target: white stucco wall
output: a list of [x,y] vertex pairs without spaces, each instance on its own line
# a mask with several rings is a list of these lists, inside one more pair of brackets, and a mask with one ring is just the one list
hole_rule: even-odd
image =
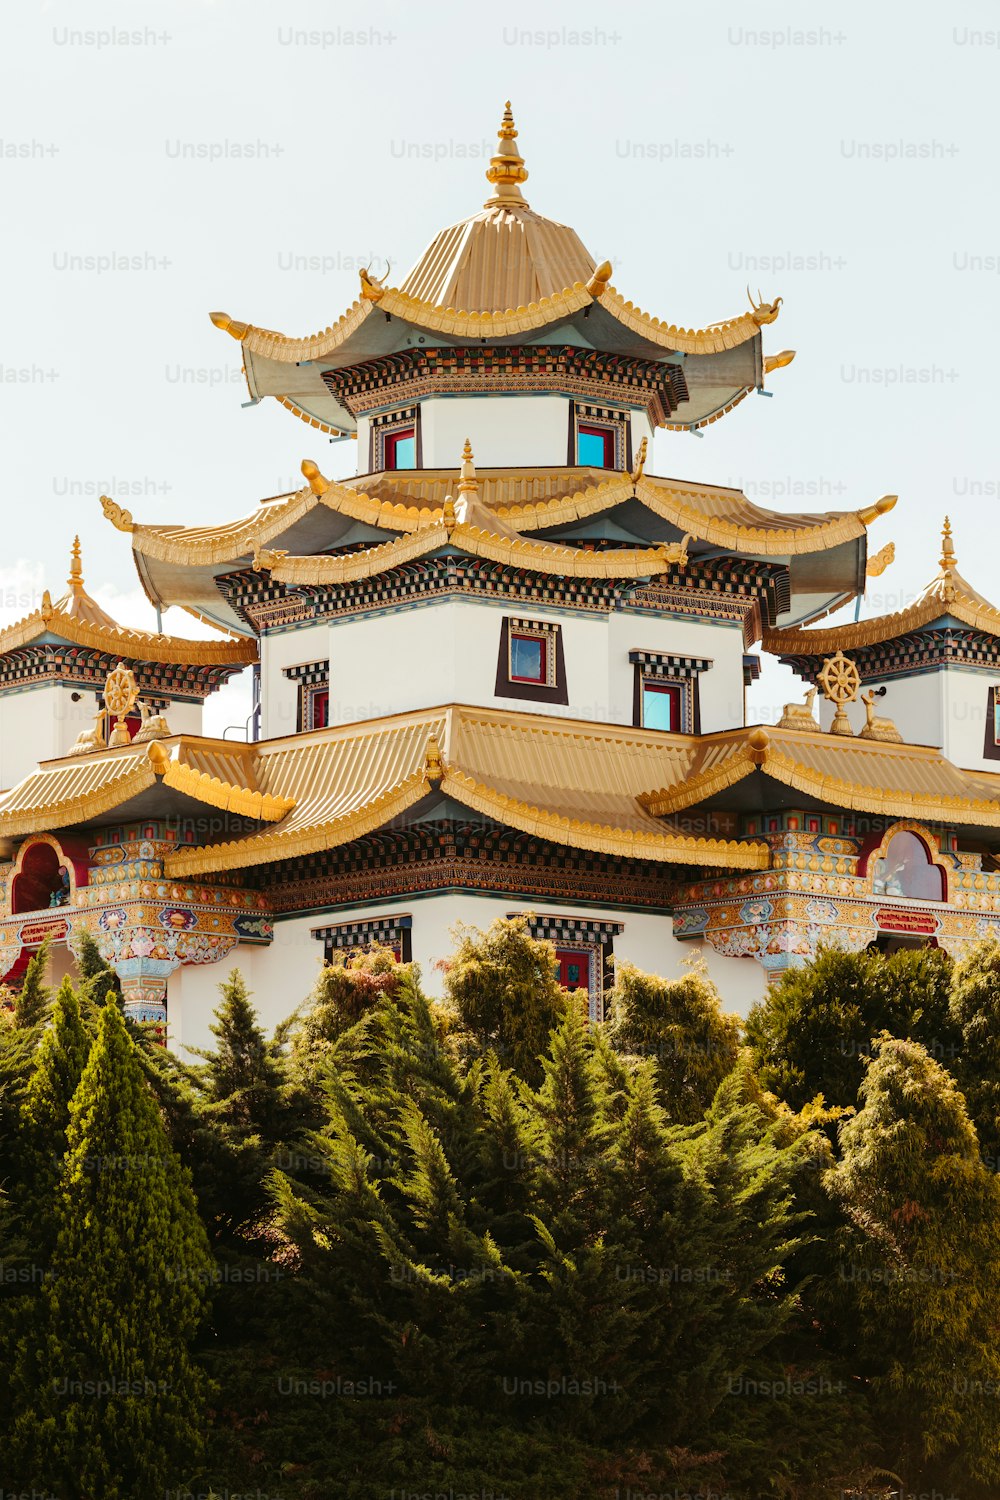
[[261,738],[273,738],[295,733],[297,729],[298,683],[283,676],[283,669],[295,665],[330,659],[330,628],[325,622],[297,629],[262,635],[260,643],[261,680]]
[[[528,395],[432,396],[421,401],[421,445],[423,467],[458,471],[465,439],[470,439],[478,468],[541,466],[563,466],[567,463],[571,398],[557,395]],[[357,449],[358,473],[368,472],[371,420],[362,416],[358,420]],[[653,427],[644,411],[630,412],[632,452],[635,457],[643,436],[652,442]]]
[[[93,690],[52,684],[0,694],[0,787],[9,788],[35,770],[39,761],[65,754],[75,741],[81,731],[92,727],[98,704]],[[79,701],[73,702],[74,693],[79,695]]]
[[995,681],[986,673],[955,668],[949,668],[940,674],[942,690],[943,749],[948,759],[959,766],[976,770],[1000,771],[1000,761],[986,758],[983,753],[988,725],[992,742],[992,690]]
[[[937,747],[954,764],[968,769],[1000,771],[1000,763],[983,755],[993,680],[984,672],[952,667],[887,681],[885,695],[875,699],[875,715],[893,720],[906,743]],[[847,705],[847,715],[856,734],[864,727],[866,720],[865,706],[859,702]],[[833,717],[833,706],[823,699],[819,716],[823,727],[828,729]]]
[[[701,720],[704,733],[743,723],[742,636],[739,627],[639,614],[584,615],[529,605],[521,612],[510,601],[440,600],[410,609],[342,621],[266,638],[262,649],[264,696],[263,733],[268,736],[295,732],[295,685],[282,676],[281,667],[300,661],[330,658],[330,724],[342,724],[455,702],[479,706],[509,706],[515,709],[622,724],[632,724],[634,672],[627,655],[635,648],[709,659],[714,665],[700,677]],[[496,696],[495,687],[503,616],[558,621],[562,634],[569,702],[563,706]]]
[[586,908],[556,901],[444,893],[417,899],[400,899],[370,907],[278,921],[271,946],[241,945],[218,964],[181,968],[171,976],[168,987],[168,1024],[171,1047],[179,1051],[185,1046],[208,1047],[212,1041],[209,1026],[219,999],[218,987],[236,967],[242,971],[265,1029],[271,1030],[308,997],[322,962],[323,944],[311,935],[315,927],[387,916],[395,912],[412,916],[412,958],[420,966],[423,988],[432,998],[443,995],[444,980],[440,964],[454,949],[452,930],[459,921],[485,929],[496,917],[517,911],[621,922],[625,930],[615,939],[614,955],[667,978],[680,977],[686,959],[703,953],[726,1010],[745,1015],[766,990],[766,973],[754,960],[723,957],[698,942],[679,942],[673,938],[671,918],[667,915]]
[[485,395],[464,397],[430,397],[421,402],[421,435],[423,467],[459,470],[465,438],[470,439],[477,468],[565,465],[567,461],[570,405],[568,398],[548,395],[512,396]]

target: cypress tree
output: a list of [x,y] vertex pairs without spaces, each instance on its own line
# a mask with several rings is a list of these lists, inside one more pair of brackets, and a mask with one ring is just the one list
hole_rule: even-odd
[[740,1031],[738,1018],[723,1013],[719,995],[702,965],[692,965],[687,976],[671,981],[644,973],[631,964],[616,964],[614,987],[609,997],[610,1017],[608,1037],[618,1052],[653,1059],[662,1100],[672,1121],[692,1124],[707,1111],[722,1080],[734,1069],[739,1055]]
[[552,944],[531,938],[525,915],[509,919],[496,919],[486,932],[473,928],[460,928],[458,947],[446,967],[446,994],[479,1055],[494,1050],[504,1063],[533,1085],[541,1079],[539,1059],[547,1049],[550,1035],[563,1020],[571,1001],[557,981]]
[[798,1111],[821,1095],[829,1107],[854,1107],[874,1038],[885,1031],[894,1036],[909,1037],[925,1046],[930,1054],[949,1064],[956,1058],[961,1036],[948,1011],[952,963],[946,951],[934,949],[902,950],[888,957],[871,948],[852,954],[835,948],[821,948],[815,960],[805,967],[786,971],[761,1004],[753,1008],[745,1024],[745,1038],[763,1086]]
[[50,943],[45,939],[29,962],[15,1004],[14,1018],[16,1026],[26,1029],[37,1025],[43,1017],[51,997],[51,992],[45,981],[50,949]]
[[208,1101],[217,1106],[217,1115],[236,1136],[255,1134],[270,1138],[278,1131],[282,1115],[282,1090],[284,1081],[280,1061],[271,1048],[260,1026],[241,972],[236,970],[218,987],[223,1001],[215,1011],[215,1021],[209,1028],[217,1043],[215,1050],[189,1049],[206,1063],[200,1074],[201,1086]]
[[69,1500],[128,1500],[135,1495],[159,1493],[193,1468],[201,1448],[206,1388],[189,1349],[203,1316],[211,1267],[206,1239],[185,1173],[171,1150],[119,1008],[105,1006],[91,1054],[69,1108],[68,1147],[58,1192],[57,1235],[49,1276],[38,1299],[37,1324],[19,1342],[15,1385],[23,1403],[15,1419],[13,1448],[25,1477]]
[[993,1172],[1000,1172],[1000,944],[993,938],[977,945],[955,968],[950,999],[950,1016],[961,1032],[961,1052],[953,1068],[967,1101],[970,1115],[975,1125],[984,1162]]
[[66,1134],[71,1103],[80,1082],[90,1048],[90,1038],[85,1030],[75,989],[68,978],[63,979],[55,998],[50,1022],[41,1037],[23,1105],[24,1153],[22,1175],[26,1195],[33,1206],[33,1216],[41,1239],[51,1251],[57,1212],[56,1194],[67,1144]]
[[109,994],[113,994],[117,1002],[121,1002],[121,986],[117,975],[101,954],[98,944],[90,932],[81,928],[74,936],[73,948],[82,1007],[86,1015],[88,1006],[100,1009],[105,1003]]
[[877,1425],[886,1438],[885,1462],[916,1487],[995,1485],[1000,1478],[1000,1435],[993,1412],[1000,1383],[1000,1354],[995,1337],[1000,1323],[1000,1185],[980,1160],[977,1140],[962,1096],[950,1075],[916,1043],[886,1036],[879,1040],[862,1086],[859,1114],[842,1126],[842,1160],[828,1175],[829,1188],[850,1221],[842,1246],[840,1296],[857,1319],[862,1372],[870,1382]]

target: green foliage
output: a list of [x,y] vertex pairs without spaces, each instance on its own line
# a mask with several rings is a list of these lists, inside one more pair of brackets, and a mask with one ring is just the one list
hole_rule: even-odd
[[100,1495],[110,1500],[160,1492],[188,1473],[202,1445],[206,1383],[189,1350],[203,1316],[211,1265],[205,1236],[188,1181],[165,1136],[158,1112],[118,1008],[108,1005],[69,1112],[68,1147],[57,1195],[57,1236],[49,1275],[37,1300],[37,1323],[22,1336],[17,1350],[14,1389],[18,1402],[11,1448],[23,1479],[71,1500]]
[[1000,1171],[1000,943],[992,940],[979,944],[955,968],[951,988],[950,1017],[960,1031],[961,1043],[959,1055],[952,1068],[963,1090],[978,1134],[980,1150],[985,1163],[995,1172]]
[[[567,1006],[532,1089],[493,1055],[466,1068],[442,1032],[440,1020],[409,977],[333,1044],[328,1057],[329,1124],[312,1142],[326,1164],[325,1182],[274,1174],[276,1259],[299,1267],[292,1291],[294,1340],[285,1341],[285,1382],[318,1380],[324,1370],[345,1381],[377,1380],[378,1392],[351,1408],[374,1438],[357,1470],[357,1495],[390,1490],[401,1471],[419,1476],[419,1487],[464,1489],[491,1452],[510,1496],[536,1494],[542,1473],[553,1494],[604,1493],[629,1480],[668,1489],[681,1477],[722,1473],[711,1441],[733,1379],[749,1368],[772,1370],[798,1300],[775,1270],[799,1242],[792,1183],[800,1167],[801,1137],[771,1121],[741,1085],[721,1090],[709,1119],[695,1127],[671,1126],[657,1099],[652,1064],[617,1066],[600,1029],[586,1027],[576,1006]],[[316,1432],[304,1445],[308,1472],[321,1482]],[[537,1465],[544,1453],[561,1454],[561,1476]],[[481,1435],[472,1448],[455,1440],[461,1428]],[[432,1460],[424,1439],[432,1428],[441,1438]]]
[[[34,1066],[23,1104],[23,1160],[22,1177],[39,1225],[45,1223],[54,1236],[57,1190],[67,1143],[66,1135],[71,1102],[80,1082],[90,1048],[90,1040],[83,1023],[76,993],[68,977],[62,983],[53,1002],[51,1016],[34,1057]],[[42,1233],[41,1238],[46,1242],[51,1235]]]
[[892,1438],[887,1457],[919,1488],[1000,1480],[1000,1438],[990,1398],[1000,1389],[1000,1352],[995,1335],[1000,1322],[1000,1185],[980,1161],[977,1140],[962,1096],[950,1075],[916,1043],[886,1036],[877,1044],[862,1086],[860,1113],[842,1127],[842,1161],[830,1172],[829,1187],[848,1219],[840,1265],[844,1300],[857,1317],[864,1366],[872,1388],[875,1423]]
[[294,1053],[300,1065],[313,1072],[334,1042],[346,1031],[374,1008],[382,997],[397,992],[404,971],[391,948],[376,944],[363,951],[335,954],[331,962],[323,965],[295,1035]]
[[77,974],[77,982],[81,1000],[81,1008],[86,1016],[88,1007],[99,1009],[105,1004],[109,994],[113,995],[119,1004],[122,998],[120,982],[114,971],[102,956],[97,943],[90,932],[82,928],[74,934],[73,948]]
[[740,1026],[737,1017],[723,1013],[718,993],[702,964],[690,965],[686,977],[672,981],[646,974],[629,963],[618,963],[615,972],[615,985],[609,996],[609,1038],[618,1053],[653,1059],[661,1098],[672,1121],[688,1123],[701,1119],[720,1085],[737,1064],[740,1044]]
[[215,1022],[209,1028],[217,1043],[213,1051],[190,1049],[207,1062],[201,1075],[201,1086],[208,1100],[224,1108],[220,1111],[231,1131],[273,1136],[281,1115],[282,1068],[259,1025],[242,974],[235,969],[228,979],[218,987],[223,1000],[215,1013]]
[[[942,954],[830,955],[785,979],[751,1018],[748,1050],[703,972],[670,983],[621,966],[606,1027],[585,1024],[583,1007],[556,985],[550,946],[532,942],[523,920],[461,934],[443,1005],[426,1000],[415,972],[384,948],[326,967],[301,1018],[266,1037],[240,974],[223,984],[209,1048],[187,1065],[124,1021],[97,947],[80,953],[81,985],[29,1006],[34,1022],[0,1027],[0,1266],[46,1266],[43,1280],[0,1286],[0,1441],[6,1481],[71,1500],[193,1490],[368,1499],[397,1490],[607,1499],[627,1491],[817,1500],[872,1484],[878,1466],[906,1474],[907,1487],[983,1499],[1000,1487],[1000,1460],[987,1394],[1000,1387],[994,1330],[1000,1323],[997,1184],[979,1159],[996,1127],[997,950],[976,951],[952,976]],[[929,1048],[876,1033],[887,1016],[890,1031],[923,1036]],[[984,1141],[978,1144],[955,1079],[967,1090]],[[204,1324],[207,1283],[215,1284],[210,1330]],[[113,1377],[142,1389],[102,1389]]]
[[467,927],[457,929],[458,945],[446,968],[445,993],[480,1055],[493,1051],[522,1078],[535,1083],[540,1076],[540,1059],[548,1047],[549,1037],[566,1015],[571,1000],[557,982],[552,944],[531,938],[525,915],[509,919],[497,918],[485,932]]
[[23,1029],[34,1027],[43,1019],[51,997],[51,991],[44,982],[50,954],[50,944],[46,938],[28,963],[22,984],[15,1003],[14,1016],[15,1025]]
[[763,1085],[797,1111],[821,1095],[828,1106],[852,1107],[855,1103],[873,1038],[882,1032],[919,1041],[932,1055],[949,1065],[956,1057],[961,1037],[949,1013],[949,992],[952,964],[947,954],[937,949],[901,950],[888,957],[871,948],[855,954],[822,947],[815,961],[804,967],[786,971],[761,1004],[753,1007],[745,1027],[745,1038]]

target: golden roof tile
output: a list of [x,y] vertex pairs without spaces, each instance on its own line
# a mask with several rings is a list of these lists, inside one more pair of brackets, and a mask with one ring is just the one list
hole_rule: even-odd
[[955,766],[933,747],[886,743],[808,731],[760,728],[725,732],[703,739],[693,754],[686,778],[660,782],[658,789],[643,793],[641,803],[653,816],[665,816],[695,805],[719,794],[756,770],[804,794],[846,809],[966,826],[1000,827],[1000,776],[967,772]]
[[[421,328],[461,339],[518,337],[565,319],[596,302],[615,322],[651,344],[671,352],[705,355],[725,352],[759,336],[761,326],[775,321],[781,301],[751,303],[750,311],[703,329],[690,329],[664,322],[632,306],[609,283],[611,268],[607,260],[598,265],[573,229],[532,211],[520,191],[528,171],[515,143],[518,135],[508,101],[498,134],[498,148],[485,175],[494,189],[481,211],[439,232],[397,288],[386,287],[367,270],[360,271],[361,296],[335,324],[307,338],[291,338],[217,312],[210,314],[213,324],[237,339],[249,354],[282,363],[316,362],[335,354],[358,330],[375,309]],[[315,426],[323,425],[283,395],[282,402]],[[772,359],[771,369],[789,362],[786,352]]]
[[210,640],[193,640],[123,627],[111,618],[86,591],[83,581],[79,542],[77,537],[73,545],[68,593],[54,603],[46,590],[40,608],[24,618],[0,630],[0,656],[50,635],[74,644],[134,660],[165,664],[212,666],[247,665],[257,661],[256,641],[232,637]]
[[1000,637],[1000,610],[969,584],[957,569],[950,520],[945,517],[939,571],[914,602],[901,611],[822,630],[807,628],[768,630],[763,636],[763,649],[774,655],[827,655],[839,649],[846,653],[896,639],[912,631],[919,630],[948,615],[973,629]]
[[769,857],[765,846],[753,842],[706,839],[675,834],[647,813],[636,796],[671,757],[681,773],[691,750],[680,737],[612,727],[608,729],[540,717],[452,707],[433,715],[408,715],[370,725],[327,731],[259,747],[258,772],[262,787],[297,799],[296,811],[271,831],[221,845],[177,852],[168,863],[171,874],[184,875],[248,867],[343,844],[385,824],[438,787],[442,793],[505,824],[569,846],[661,862],[732,868],[765,868]]
[[116,809],[160,782],[202,803],[261,821],[275,821],[286,817],[295,805],[294,800],[254,785],[254,764],[248,753],[214,742],[182,736],[130,747],[47,762],[0,798],[0,829],[6,838],[90,821]]
[[[628,474],[577,468],[477,472],[476,519],[495,523],[476,527],[486,537],[504,535],[511,544],[518,535],[594,517],[634,498],[681,533],[715,545],[762,556],[793,556],[821,551],[864,536],[871,520],[893,508],[895,496],[887,496],[863,510],[810,515],[773,512],[754,505],[741,491],[702,484],[683,483],[643,473],[635,480]],[[101,497],[105,515],[118,529],[131,533],[133,549],[148,558],[182,566],[215,566],[258,555],[317,505],[385,531],[411,533],[443,522],[445,502],[456,488],[454,470],[396,471],[334,482],[325,478],[314,463],[306,459],[301,466],[308,483],[300,490],[278,498],[241,520],[212,526],[140,525],[110,498]],[[611,561],[604,571],[596,570],[584,576],[640,576],[645,562],[634,572],[616,575]]]

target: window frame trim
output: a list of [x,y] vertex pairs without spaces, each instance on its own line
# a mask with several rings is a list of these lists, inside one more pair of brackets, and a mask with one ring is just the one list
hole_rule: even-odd
[[[568,688],[561,622],[531,620],[518,616],[503,615],[501,626],[494,696],[544,704],[568,705]],[[539,634],[544,636],[548,679],[545,683],[512,678],[510,671],[511,663],[511,648],[510,639],[512,633],[526,635]]]

